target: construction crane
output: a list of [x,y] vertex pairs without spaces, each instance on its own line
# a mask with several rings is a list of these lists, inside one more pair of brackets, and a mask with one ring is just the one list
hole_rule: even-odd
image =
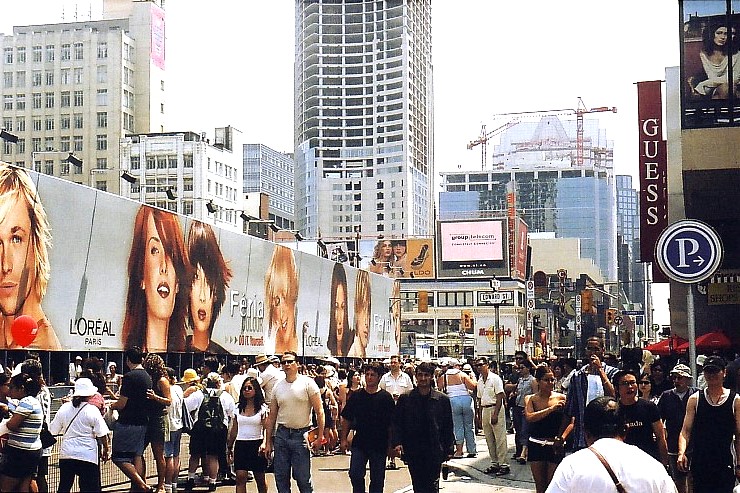
[[467,147],[469,150],[480,144],[482,147],[482,160],[481,158],[482,169],[485,170],[486,164],[486,153],[488,140],[495,135],[519,123],[521,118],[531,115],[543,115],[576,114],[576,133],[577,149],[576,164],[582,167],[584,159],[584,114],[590,113],[607,112],[617,113],[617,108],[604,106],[588,109],[580,96],[578,99],[578,103],[575,109],[570,108],[560,109],[503,113],[495,114],[494,117],[514,117],[516,118],[504,124],[489,132],[486,132],[486,125],[482,125],[481,135],[476,139],[468,143]]
[[481,133],[478,138],[468,143],[467,148],[469,150],[478,145],[481,145],[481,170],[486,170],[487,152],[487,143],[490,138],[507,129],[519,123],[519,119],[514,119],[488,132],[486,130],[486,126],[484,123],[481,127]]

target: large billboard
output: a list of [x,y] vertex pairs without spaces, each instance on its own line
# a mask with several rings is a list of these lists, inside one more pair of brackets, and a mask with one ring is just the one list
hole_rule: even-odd
[[361,258],[360,267],[374,273],[388,277],[401,278],[429,279],[435,277],[434,260],[434,243],[433,238],[410,238],[406,239],[394,239],[360,240],[360,252]]
[[681,33],[681,87],[682,129],[709,128],[740,125],[740,106],[737,93],[740,78],[740,40],[736,35],[736,27],[740,25],[740,14],[734,13],[740,9],[740,0],[682,0],[680,9],[682,26]]
[[438,246],[438,278],[477,278],[510,277],[509,266],[508,229],[506,219],[481,219],[465,221],[441,221],[437,222]]
[[[239,354],[280,353],[289,349],[308,356],[387,357],[398,352],[399,314],[388,301],[395,296],[393,280],[254,237],[221,230],[205,223],[56,178],[0,164],[0,254],[3,267],[0,284],[0,348],[25,347],[48,350],[119,350],[136,344],[151,352],[205,352]],[[26,314],[38,329],[32,330],[24,324],[13,323]]]

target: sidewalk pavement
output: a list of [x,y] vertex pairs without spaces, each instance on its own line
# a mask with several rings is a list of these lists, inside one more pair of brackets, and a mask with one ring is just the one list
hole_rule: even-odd
[[529,465],[521,465],[512,459],[514,452],[514,434],[507,435],[508,446],[508,455],[511,471],[509,475],[499,477],[482,472],[491,464],[485,439],[482,435],[476,435],[477,458],[451,459],[448,463],[450,467],[450,474],[447,481],[440,481],[441,491],[460,493],[489,493],[493,492],[504,493],[535,493],[535,487],[530,470]]

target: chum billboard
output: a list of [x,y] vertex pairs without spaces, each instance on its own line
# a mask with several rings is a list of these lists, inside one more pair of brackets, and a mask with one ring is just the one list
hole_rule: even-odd
[[205,223],[84,186],[0,163],[0,259],[3,266],[0,283],[0,349],[21,347],[12,321],[25,314],[37,322],[38,329],[27,348],[46,350],[119,350],[136,344],[151,352],[208,352],[246,355],[294,350],[300,355],[327,356],[387,357],[398,352],[400,314],[389,301],[394,295],[394,280],[249,236],[225,231]]
[[438,268],[438,278],[481,278],[510,277],[509,260],[509,249],[507,219],[480,219],[465,221],[441,221],[437,222]]
[[682,129],[709,128],[740,125],[740,108],[737,91],[740,86],[740,41],[737,37],[736,29],[740,26],[739,2],[735,0],[682,0],[680,4],[681,26],[681,97]]

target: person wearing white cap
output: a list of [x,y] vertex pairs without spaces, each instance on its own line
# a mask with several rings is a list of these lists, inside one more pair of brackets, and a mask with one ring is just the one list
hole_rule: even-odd
[[[72,400],[63,404],[49,426],[49,431],[54,435],[62,434],[59,461],[60,474],[58,492],[67,492],[71,490],[75,476],[78,478],[79,490],[83,492],[101,492],[100,475],[100,459],[107,462],[110,458],[110,449],[109,430],[103,417],[95,406],[87,404],[88,399],[99,391],[88,378],[78,378],[75,384]],[[99,458],[99,444],[103,449]]]
[[683,364],[678,364],[671,370],[670,375],[675,384],[674,388],[663,392],[658,402],[659,413],[665,424],[670,473],[676,485],[678,493],[687,493],[688,489],[688,473],[679,470],[677,466],[678,446],[678,439],[684,420],[688,398],[697,391],[697,387],[690,386],[692,376],[690,368]]

